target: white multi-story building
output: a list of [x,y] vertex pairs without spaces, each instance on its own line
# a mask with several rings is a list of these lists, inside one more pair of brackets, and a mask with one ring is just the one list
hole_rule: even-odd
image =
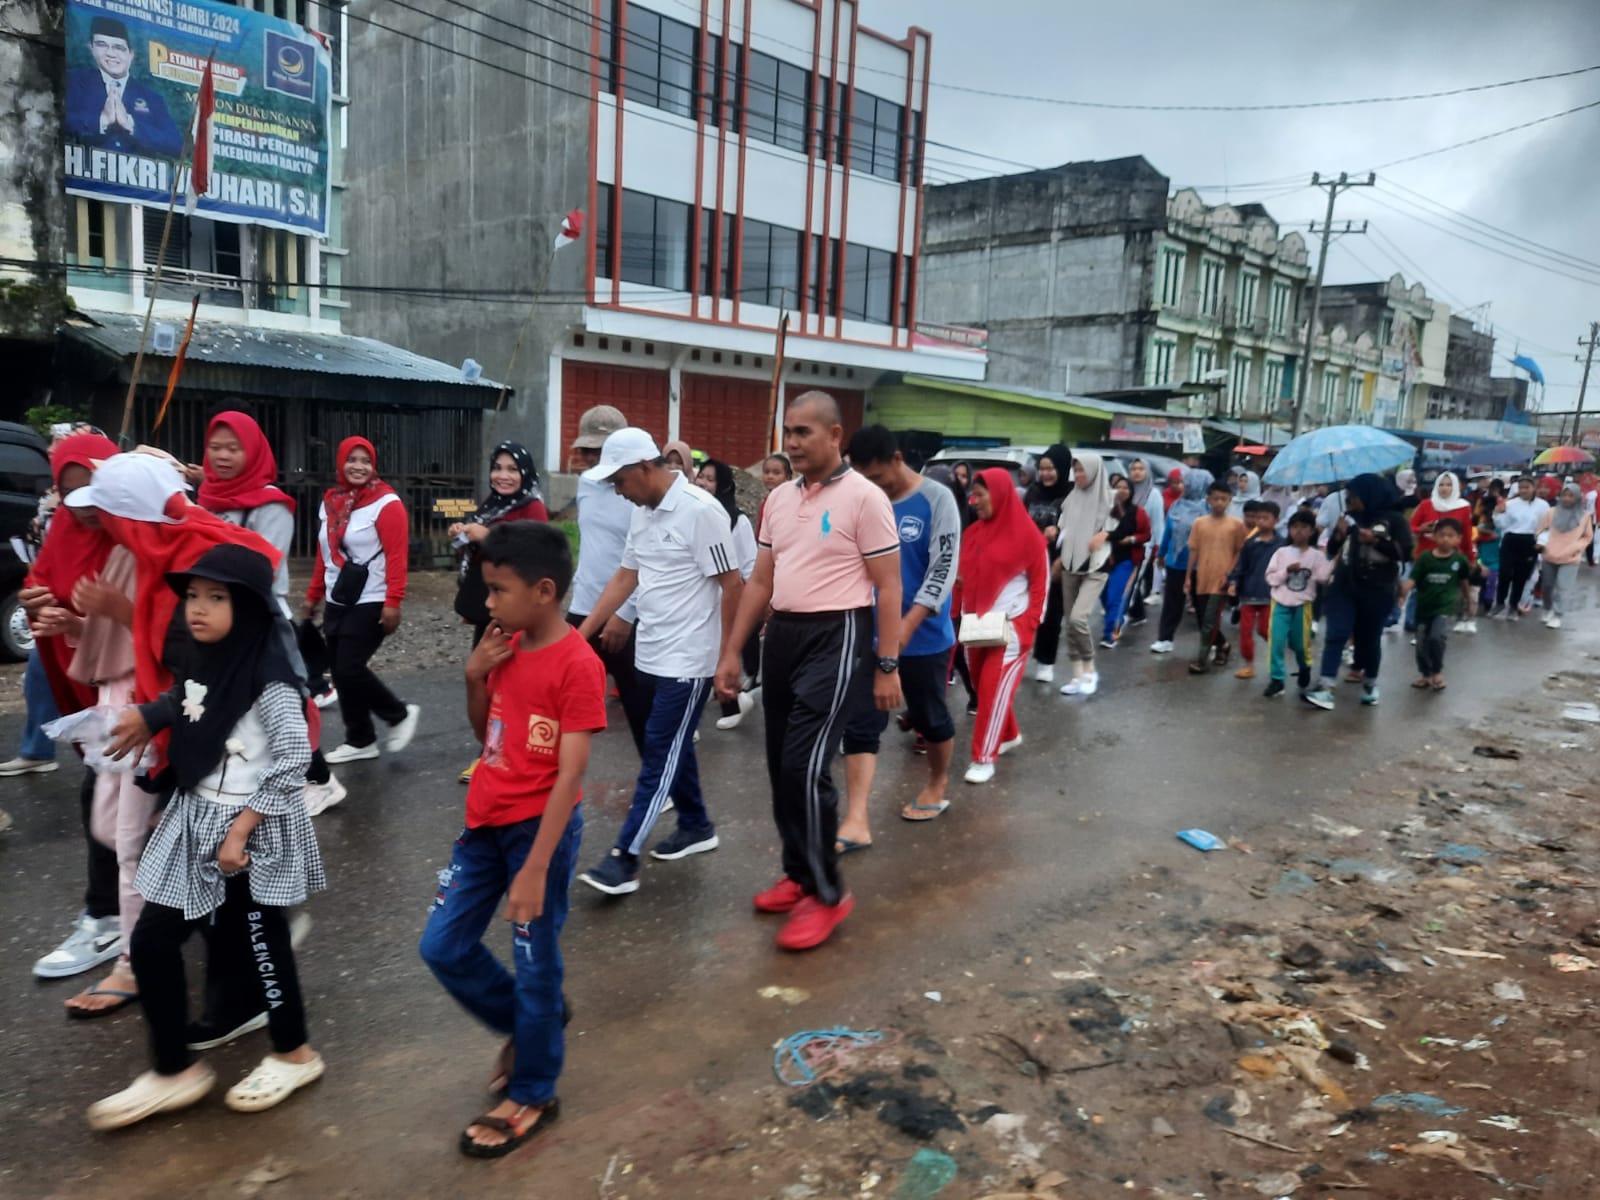
[[[509,379],[520,391],[507,425],[541,436],[547,464],[560,466],[584,408],[615,403],[635,423],[742,465],[759,460],[769,444],[777,329],[787,313],[784,394],[820,385],[840,398],[848,427],[859,422],[865,389],[885,373],[919,371],[981,379],[983,356],[916,336],[915,285],[931,38],[920,29],[895,38],[871,30],[854,0],[600,0],[561,7],[490,0],[484,12],[535,33],[562,68],[516,77],[492,76],[369,28],[356,34],[375,112],[400,107],[392,127],[353,149],[349,226],[362,266],[376,280],[430,274],[451,286],[504,286],[544,293],[531,319],[529,345]],[[491,372],[503,371],[528,313],[527,305],[441,304],[431,310],[363,298],[353,319],[380,332],[397,331],[441,354],[472,354]],[[551,265],[542,257],[557,220],[570,207],[588,212],[588,236]],[[419,170],[460,175],[451,211],[409,201]],[[436,144],[434,129],[456,131],[461,144]],[[353,8],[401,24],[382,5]],[[402,26],[427,39],[426,24]]]

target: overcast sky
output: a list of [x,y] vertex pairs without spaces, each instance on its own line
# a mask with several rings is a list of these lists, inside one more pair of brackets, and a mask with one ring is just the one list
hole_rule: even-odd
[[[1095,4],[1052,0],[861,0],[861,21],[894,36],[917,24],[934,36],[930,138],[1037,166],[1142,154],[1178,186],[1251,183],[1297,176],[1302,184],[1203,192],[1207,201],[1261,201],[1284,224],[1322,218],[1326,197],[1308,186],[1310,172],[1360,171],[1600,99],[1600,72],[1437,100],[1320,110],[1256,113],[1136,113],[1099,111],[980,97],[940,88],[940,83],[1085,100],[1173,104],[1297,102],[1440,90],[1600,64],[1600,17],[1595,0],[1409,0],[1228,0],[1207,5],[1160,0],[1131,4]],[[1329,282],[1356,282],[1403,272],[1409,284],[1418,279],[1457,310],[1484,303],[1496,333],[1497,375],[1518,345],[1541,363],[1549,382],[1546,410],[1573,408],[1580,374],[1576,341],[1600,315],[1600,267],[1561,267],[1427,210],[1427,202],[1379,188],[1341,194],[1337,218],[1368,218],[1378,234],[1336,241],[1329,258]],[[1406,188],[1518,236],[1600,265],[1600,107],[1378,173],[1380,184]],[[1013,169],[930,148],[931,180],[947,174]],[[1423,225],[1418,217],[1539,264],[1526,265]],[[1586,410],[1600,410],[1600,377],[1592,375]]]

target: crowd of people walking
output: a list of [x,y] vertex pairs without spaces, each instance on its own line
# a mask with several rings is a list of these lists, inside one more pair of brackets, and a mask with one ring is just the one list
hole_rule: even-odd
[[[872,845],[871,797],[883,735],[897,714],[928,775],[898,809],[904,821],[930,822],[948,810],[958,731],[946,695],[959,675],[973,720],[963,782],[981,788],[1025,742],[1015,703],[1026,672],[1081,702],[1101,690],[1098,661],[1160,609],[1153,652],[1170,653],[1192,612],[1197,676],[1241,659],[1236,678],[1256,678],[1257,638],[1266,643],[1267,698],[1287,692],[1291,665],[1306,704],[1332,709],[1341,677],[1359,683],[1361,704],[1377,705],[1386,629],[1414,631],[1419,690],[1442,691],[1449,635],[1475,632],[1478,613],[1515,619],[1531,611],[1534,585],[1556,629],[1594,537],[1594,492],[1579,481],[1471,489],[1446,472],[1419,503],[1410,479],[1361,474],[1336,490],[1268,488],[1242,467],[1221,481],[1195,465],[1160,477],[1143,458],[1113,471],[1102,455],[1050,446],[1025,487],[1004,467],[917,470],[888,429],[868,425],[847,442],[836,399],[814,390],[787,405],[781,453],[760,464],[765,496],[754,515],[742,510],[734,467],[634,426],[610,405],[583,412],[566,466],[579,475],[574,502],[554,518],[577,522],[578,554],[551,518],[531,451],[511,440],[493,448],[484,500],[447,531],[458,552],[466,706],[477,755],[466,769],[465,829],[450,849],[420,942],[421,960],[465,1010],[501,1037],[492,1105],[459,1134],[463,1154],[498,1158],[556,1118],[567,1007],[560,939],[576,882],[615,898],[638,891],[646,858],[668,864],[719,849],[716,808],[697,761],[700,717],[715,696],[724,734],[761,707],[772,819],[781,850],[773,884],[752,898],[756,912],[784,916],[775,944],[799,952],[825,943],[855,907],[840,863]],[[216,1083],[199,1053],[265,1027],[272,1049],[225,1100],[240,1112],[271,1108],[322,1075],[295,961],[295,906],[328,885],[312,820],[349,794],[331,768],[405,752],[422,716],[372,669],[375,652],[402,626],[412,520],[366,438],[344,439],[317,516],[316,560],[297,610],[289,599],[295,511],[264,433],[246,412],[223,411],[210,422],[198,465],[146,447],[125,454],[96,430],[80,429],[53,447],[54,508],[22,598],[39,643],[27,677],[31,720],[77,743],[87,769],[81,792],[87,871],[84,907],[66,939],[34,965],[44,979],[109,970],[66,1004],[73,1018],[95,1019],[139,1003],[149,1031],[150,1069],[88,1110],[92,1127],[109,1130],[198,1102]],[[639,761],[630,804],[607,849],[580,872],[583,782],[613,687]],[[203,1011],[190,1021],[181,947],[197,931],[207,946]],[[55,768],[54,747],[33,728],[3,775]],[[516,951],[509,971],[482,943],[503,899]],[[337,706],[343,739],[324,753],[322,713]],[[1063,631],[1070,677],[1055,677]],[[844,754],[843,798],[832,767]]]

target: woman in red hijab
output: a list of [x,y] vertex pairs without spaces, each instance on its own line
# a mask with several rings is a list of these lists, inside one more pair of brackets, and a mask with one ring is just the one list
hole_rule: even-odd
[[966,783],[981,784],[994,778],[996,758],[1022,742],[1012,705],[1044,610],[1050,576],[1046,542],[1024,507],[1005,468],[991,468],[976,475],[969,497],[978,517],[962,537],[959,578],[963,617],[1001,612],[1009,619],[1004,645],[967,646],[968,665],[977,686],[979,709],[973,730],[972,763],[965,775]]
[[330,764],[379,758],[374,715],[393,727],[382,748],[393,754],[406,748],[414,736],[421,708],[400,701],[368,665],[384,638],[399,628],[406,585],[409,527],[406,509],[393,489],[377,475],[375,448],[366,438],[350,437],[341,442],[336,453],[338,483],[326,492],[321,506],[318,559],[302,611],[302,619],[311,619],[318,605],[325,603],[323,629],[345,726],[345,742],[325,756]]

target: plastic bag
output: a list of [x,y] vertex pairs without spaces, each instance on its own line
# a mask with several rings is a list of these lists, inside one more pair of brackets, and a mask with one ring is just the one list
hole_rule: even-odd
[[97,705],[59,718],[42,726],[44,734],[54,740],[74,742],[82,751],[85,765],[96,773],[131,773],[155,767],[157,758],[149,746],[136,761],[131,755],[118,760],[107,757],[105,751],[113,731],[125,708],[112,706]]

